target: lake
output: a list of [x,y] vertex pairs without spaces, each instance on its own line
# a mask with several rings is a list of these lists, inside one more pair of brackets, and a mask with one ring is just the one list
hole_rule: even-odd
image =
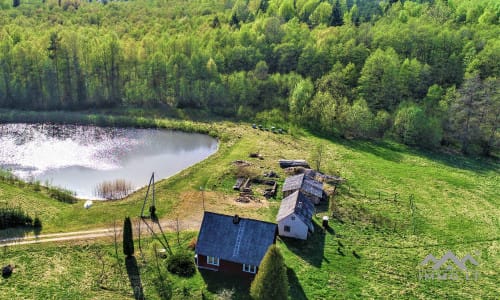
[[42,184],[60,187],[75,192],[78,198],[89,199],[98,199],[95,192],[97,186],[104,181],[125,180],[134,189],[147,185],[153,171],[157,180],[168,177],[206,158],[217,151],[218,144],[216,139],[206,135],[156,129],[114,128],[72,125],[30,124],[2,124],[0,128],[0,167],[9,170],[18,177],[27,181],[38,181]]

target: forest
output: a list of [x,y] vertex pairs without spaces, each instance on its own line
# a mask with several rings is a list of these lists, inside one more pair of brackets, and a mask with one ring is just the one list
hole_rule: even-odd
[[430,149],[445,147],[471,155],[498,156],[500,144],[499,120],[500,110],[500,2],[496,0],[375,1],[371,0],[195,0],[108,1],[90,2],[75,0],[0,0],[0,108],[26,110],[81,110],[107,108],[151,108],[179,113],[187,112],[286,127],[298,126],[326,136],[369,139],[390,138],[408,145]]

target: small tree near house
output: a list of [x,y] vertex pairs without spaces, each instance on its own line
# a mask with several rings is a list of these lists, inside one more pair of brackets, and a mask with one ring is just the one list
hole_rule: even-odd
[[131,222],[130,217],[126,217],[124,221],[123,236],[123,251],[126,256],[129,257],[133,256],[134,252],[134,246],[133,237],[132,226]]
[[250,294],[253,299],[260,300],[267,299],[280,300],[284,300],[288,299],[288,283],[285,264],[284,263],[284,259],[276,245],[271,245],[267,251],[261,263],[257,274],[251,285]]

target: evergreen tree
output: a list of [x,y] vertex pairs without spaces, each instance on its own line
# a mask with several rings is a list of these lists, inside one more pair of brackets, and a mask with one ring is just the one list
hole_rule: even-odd
[[288,298],[288,283],[285,264],[284,266],[284,260],[279,250],[275,245],[271,245],[267,251],[259,267],[259,270],[251,285],[250,292],[251,297],[258,300],[263,299],[284,300]]
[[126,217],[124,221],[123,236],[123,251],[126,256],[129,257],[133,256],[134,252],[134,246],[133,237],[132,226],[131,222],[130,217]]
[[339,26],[343,25],[343,15],[341,6],[339,0],[337,0],[334,5],[332,9],[331,21],[331,25],[334,26]]
[[20,0],[13,0],[13,7],[18,7],[20,4]]

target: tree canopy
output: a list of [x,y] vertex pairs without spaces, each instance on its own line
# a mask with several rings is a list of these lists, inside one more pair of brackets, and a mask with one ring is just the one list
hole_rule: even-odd
[[[500,7],[495,0],[401,1],[342,0],[321,1],[311,0],[228,1],[214,0],[195,2],[157,0],[145,2],[140,1],[86,2],[72,0],[32,2],[0,0],[0,108],[35,110],[77,110],[93,108],[130,107],[154,108],[174,113],[184,110],[252,121],[271,112],[287,122],[329,135],[360,138],[401,137],[401,117],[411,110],[437,129],[416,128],[421,137],[400,140],[415,146],[436,147],[450,145],[472,154],[497,155],[500,147],[497,122],[500,54]],[[456,119],[466,120],[467,97],[481,104],[469,106],[473,111],[466,138]],[[426,146],[427,134],[438,140]],[[493,113],[482,113],[483,105],[493,109]]]

